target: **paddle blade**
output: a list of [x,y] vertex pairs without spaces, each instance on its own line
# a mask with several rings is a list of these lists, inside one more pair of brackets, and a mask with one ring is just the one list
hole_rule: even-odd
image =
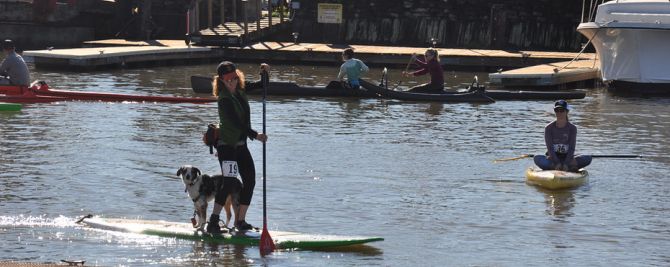
[[268,230],[267,229],[264,225],[260,240],[259,248],[261,256],[264,256],[269,254],[273,251],[275,250],[275,246],[274,242],[271,237]]

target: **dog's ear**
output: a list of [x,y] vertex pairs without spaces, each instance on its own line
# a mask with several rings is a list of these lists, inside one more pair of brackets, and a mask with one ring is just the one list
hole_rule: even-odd
[[176,176],[181,176],[181,174],[185,173],[186,169],[186,168],[182,166],[182,167],[179,168],[176,174]]
[[198,168],[194,167],[193,166],[193,170],[196,174],[196,176],[200,176],[202,174],[200,170]]

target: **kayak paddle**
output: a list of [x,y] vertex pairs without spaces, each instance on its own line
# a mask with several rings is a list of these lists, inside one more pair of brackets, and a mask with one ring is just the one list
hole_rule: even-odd
[[[263,141],[262,151],[263,149],[263,226],[262,233],[260,239],[259,248],[261,256],[264,256],[272,252],[275,248],[274,242],[271,237],[267,228],[267,221],[266,198],[266,178],[267,180],[266,171],[266,145]],[[261,71],[261,77],[264,91],[262,101],[263,109],[262,113],[263,119],[263,133],[266,134],[266,108],[267,86],[269,78],[266,68]]]
[[[605,155],[589,155],[593,158],[641,158],[642,156],[643,155],[625,154],[607,154]],[[499,159],[494,160],[494,163],[517,160],[525,158],[531,158],[535,156],[534,154],[525,154],[523,155],[511,158],[507,158]]]

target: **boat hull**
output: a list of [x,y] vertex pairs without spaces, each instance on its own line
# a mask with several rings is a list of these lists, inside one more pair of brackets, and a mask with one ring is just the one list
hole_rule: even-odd
[[492,103],[496,101],[489,97],[482,91],[476,91],[461,93],[430,94],[420,93],[414,93],[403,91],[395,91],[386,89],[363,80],[361,80],[361,86],[367,90],[383,97],[400,100],[409,101],[421,101],[438,102],[457,103],[461,102],[476,103]]
[[614,91],[644,94],[670,94],[670,68],[666,67],[670,59],[670,50],[666,48],[670,42],[670,16],[670,6],[667,1],[611,1],[599,6],[595,21],[578,24],[577,31],[586,37],[594,46],[600,62],[601,76],[608,88]]
[[[340,83],[333,81],[327,86],[303,86],[290,82],[269,82],[266,94],[276,96],[290,96],[313,97],[347,97],[376,98],[380,96],[376,93],[369,91],[346,89],[342,87]],[[486,90],[486,95],[495,100],[545,100],[568,99],[581,99],[585,97],[585,93],[577,91],[560,91],[555,92],[539,91],[524,91],[502,90]],[[191,82],[193,91],[197,93],[207,94],[211,94],[212,86],[210,77],[200,76],[191,76]],[[262,90],[249,90],[247,94],[262,94]]]
[[136,95],[95,92],[58,90],[49,89],[46,83],[41,83],[29,89],[25,87],[15,86],[0,86],[0,101],[15,103],[33,103],[50,102],[66,100],[96,101],[117,102],[157,102],[180,103],[206,103],[215,102],[217,98],[211,97],[186,97],[164,96]]
[[588,173],[586,170],[582,169],[577,172],[572,172],[553,170],[545,170],[547,171],[536,169],[531,167],[527,169],[525,174],[527,183],[533,185],[552,190],[565,189],[577,187],[585,184],[588,180]]

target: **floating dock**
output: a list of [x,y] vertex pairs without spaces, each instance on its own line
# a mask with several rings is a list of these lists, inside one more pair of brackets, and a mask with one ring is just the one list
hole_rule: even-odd
[[530,88],[537,89],[541,88],[554,89],[567,89],[570,85],[588,82],[600,79],[599,62],[594,59],[587,59],[543,64],[534,66],[493,73],[489,73],[489,83],[494,87],[521,88]]
[[[214,47],[188,46],[181,40],[131,41],[115,39],[85,42],[84,46],[95,46],[95,48],[83,48],[33,51],[26,51],[24,55],[33,57],[37,67],[48,65],[85,67],[86,66],[124,66],[123,62],[164,61],[202,59],[208,58],[212,61],[219,61],[223,58],[236,61],[262,61],[309,64],[342,64],[341,53],[345,48],[353,48],[356,52],[356,57],[361,59],[367,64],[373,66],[395,66],[404,67],[413,54],[422,55],[427,48],[360,45],[345,45],[310,43],[276,42],[260,42],[240,47]],[[579,53],[532,51],[513,51],[473,49],[459,49],[437,48],[442,64],[448,69],[482,69],[493,70],[519,68],[555,62],[569,61],[576,57]],[[595,54],[582,54],[580,58],[593,59]]]
[[149,63],[164,63],[170,61],[177,61],[181,63],[186,63],[190,61],[207,60],[211,57],[219,55],[222,51],[206,47],[187,46],[183,40],[180,45],[173,41],[168,45],[158,42],[148,42],[147,45],[143,45],[138,42],[130,42],[123,45],[117,41],[118,46],[93,47],[64,49],[53,49],[30,51],[24,51],[23,56],[34,63],[36,67],[60,67],[80,69],[94,69],[102,67],[124,67],[135,64],[141,65]]

